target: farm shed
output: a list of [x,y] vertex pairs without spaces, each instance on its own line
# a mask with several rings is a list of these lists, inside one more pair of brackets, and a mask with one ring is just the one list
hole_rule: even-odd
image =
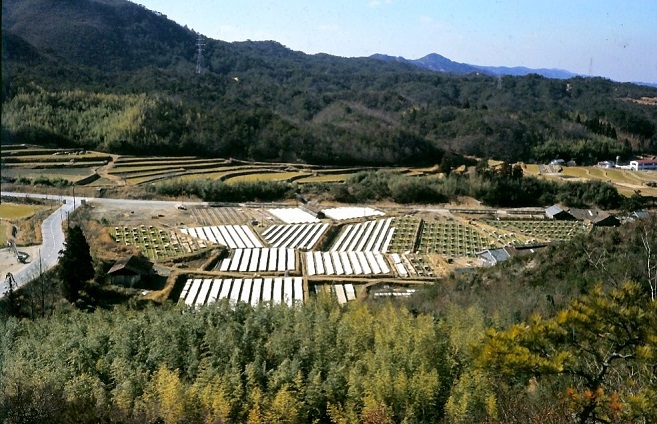
[[568,210],[560,205],[556,204],[549,207],[545,210],[546,217],[551,219],[558,220],[568,220],[572,221],[576,219]]
[[133,287],[145,277],[150,276],[153,272],[153,263],[143,256],[139,256],[131,255],[131,256],[117,260],[108,272],[108,276],[112,284],[121,285],[129,287]]
[[650,217],[650,213],[644,210],[638,210],[640,211],[635,211],[631,213],[631,217],[634,219],[646,219]]
[[547,244],[536,244],[532,245],[514,246],[509,246],[501,248],[492,249],[488,249],[478,252],[479,259],[484,266],[492,266],[516,256],[523,256],[534,253],[539,250],[546,248]]
[[483,251],[478,253],[478,256],[485,266],[493,266],[500,262],[508,260],[511,256],[505,248],[498,248],[496,249],[487,249]]
[[569,213],[574,216],[577,220],[589,223],[594,226],[616,226],[620,225],[620,221],[614,216],[606,212],[596,209],[576,209],[574,208],[569,210]]

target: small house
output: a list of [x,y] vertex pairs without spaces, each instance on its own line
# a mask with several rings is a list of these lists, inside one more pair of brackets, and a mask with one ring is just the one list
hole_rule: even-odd
[[641,159],[637,160],[631,161],[630,162],[629,166],[631,170],[639,171],[650,170],[657,170],[657,159]]
[[133,287],[139,282],[153,274],[153,263],[143,256],[139,256],[131,255],[131,256],[117,260],[108,272],[108,276],[112,284],[120,285],[128,287]]

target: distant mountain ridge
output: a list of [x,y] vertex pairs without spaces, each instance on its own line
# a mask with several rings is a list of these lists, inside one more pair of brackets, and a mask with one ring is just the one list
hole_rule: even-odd
[[350,58],[294,51],[275,41],[226,42],[205,37],[201,71],[196,73],[198,34],[158,13],[125,0],[2,0],[2,142],[21,143],[56,143],[125,154],[196,155],[267,161],[341,165],[431,165],[454,162],[458,155],[494,158],[500,160],[533,162],[565,157],[584,164],[634,153],[657,153],[657,109],[636,99],[657,97],[657,89],[593,78],[575,76],[566,81],[515,68],[500,68],[507,72],[528,73],[532,75],[507,76],[500,85],[495,69],[458,63],[434,53],[416,61],[386,56]]
[[566,70],[541,68],[537,69],[522,67],[484,66],[474,65],[456,62],[436,53],[432,53],[421,58],[415,60],[381,54],[375,54],[369,57],[376,59],[389,62],[396,62],[407,63],[430,71],[457,74],[483,73],[492,76],[504,75],[517,76],[523,76],[531,74],[537,74],[548,78],[559,79],[566,79],[578,76],[579,75]]

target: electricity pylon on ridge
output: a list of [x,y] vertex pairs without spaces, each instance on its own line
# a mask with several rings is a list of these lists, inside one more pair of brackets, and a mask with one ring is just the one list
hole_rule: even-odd
[[197,42],[197,57],[196,70],[196,74],[202,74],[203,72],[203,53],[205,45],[203,38],[200,33],[199,35],[198,33]]

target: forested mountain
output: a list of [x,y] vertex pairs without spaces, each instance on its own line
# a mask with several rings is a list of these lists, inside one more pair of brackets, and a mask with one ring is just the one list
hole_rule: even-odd
[[436,53],[433,53],[418,59],[408,59],[401,57],[396,57],[380,54],[376,54],[369,57],[385,61],[393,61],[412,64],[418,67],[438,72],[442,72],[458,74],[481,73],[498,76],[505,75],[521,76],[535,74],[550,78],[565,79],[574,77],[578,75],[571,72],[559,69],[534,69],[523,67],[482,66],[456,62]]
[[323,54],[313,55],[292,51],[273,41],[228,43],[217,40],[204,40],[203,73],[195,74],[197,34],[146,8],[123,0],[86,0],[53,2],[45,0],[9,0],[3,2],[2,119],[3,141],[71,144],[117,152],[202,155],[280,161],[303,161],[317,163],[401,164],[439,163],[445,151],[510,160],[546,161],[557,156],[587,162],[640,153],[657,153],[657,108],[636,101],[642,97],[657,97],[657,89],[594,78],[549,79],[536,75],[498,77],[439,74],[409,64],[365,58],[348,59]]

